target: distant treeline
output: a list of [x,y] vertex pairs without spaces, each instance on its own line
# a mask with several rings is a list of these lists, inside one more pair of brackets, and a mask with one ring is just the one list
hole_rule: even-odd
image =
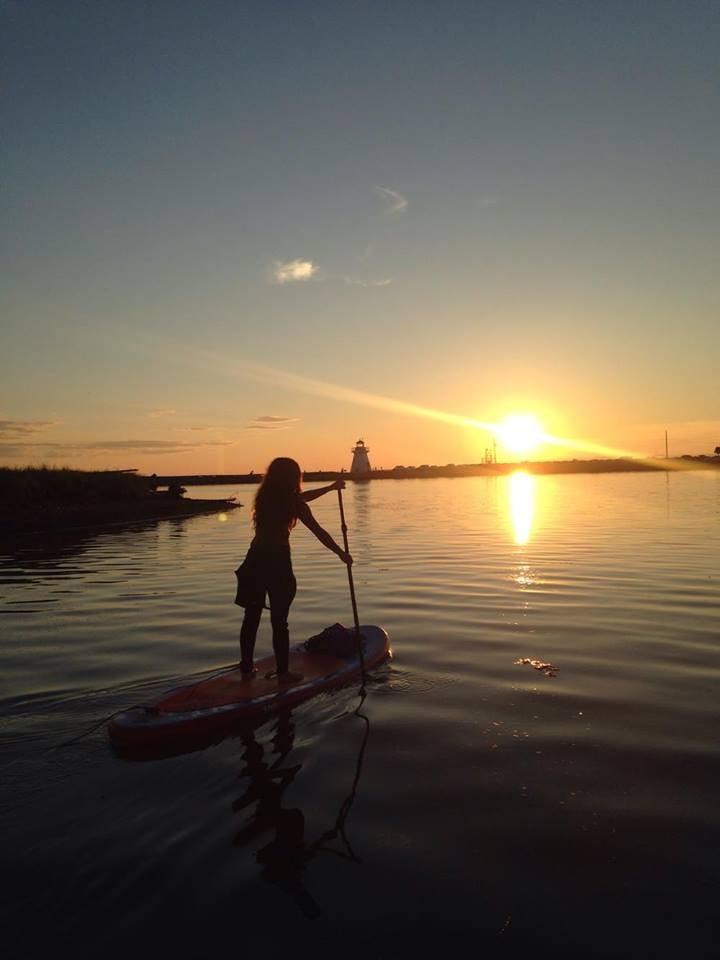
[[[399,465],[390,470],[373,469],[369,474],[352,474],[345,471],[305,471],[303,477],[306,482],[324,482],[341,478],[349,480],[404,479],[445,477],[500,476],[521,470],[536,474],[563,474],[660,471],[682,469],[720,468],[720,457],[687,456],[665,460],[606,459],[555,461],[531,461],[516,463],[494,463],[430,465],[410,466]],[[262,474],[252,472],[248,474],[198,475],[185,475],[158,477],[154,479],[161,487],[175,481],[187,485],[249,484],[258,483],[262,480]]]

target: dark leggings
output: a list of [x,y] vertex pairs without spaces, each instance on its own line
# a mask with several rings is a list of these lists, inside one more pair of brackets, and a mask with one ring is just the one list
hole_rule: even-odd
[[[277,672],[284,673],[288,671],[289,653],[289,637],[288,620],[289,610],[296,593],[296,583],[294,575],[288,571],[288,575],[273,579],[266,585],[271,614],[272,640]],[[241,659],[241,670],[248,672],[252,669],[256,637],[264,606],[253,604],[246,606],[240,633]]]

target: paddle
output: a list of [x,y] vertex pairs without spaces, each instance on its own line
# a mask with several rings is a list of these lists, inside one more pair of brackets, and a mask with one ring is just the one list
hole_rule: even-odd
[[[347,564],[347,569],[351,601],[354,619],[355,629],[363,680],[363,687],[365,680],[365,670],[363,646],[360,630],[354,584],[351,565]],[[339,487],[338,494],[339,506],[345,553],[349,553],[349,549],[347,531],[347,526],[345,520],[344,509],[341,489]]]

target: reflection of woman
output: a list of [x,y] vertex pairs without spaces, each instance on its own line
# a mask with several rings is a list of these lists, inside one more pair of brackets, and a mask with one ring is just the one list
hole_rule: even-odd
[[[266,763],[264,746],[258,742],[252,729],[247,729],[241,734],[245,766],[239,776],[250,781],[244,794],[232,803],[233,811],[240,812],[255,804],[253,814],[235,836],[233,842],[235,846],[244,847],[264,835],[275,833],[273,837],[256,852],[256,862],[261,865],[263,879],[278,886],[294,900],[306,917],[313,919],[320,915],[320,908],[305,886],[305,872],[308,865],[319,852],[326,852],[359,863],[345,833],[345,822],[356,795],[369,733],[369,719],[359,711],[365,698],[363,693],[356,714],[364,721],[365,729],[357,758],[355,774],[350,792],[341,804],[334,827],[326,831],[315,841],[309,843],[305,837],[305,819],[301,809],[283,807],[283,795],[302,768],[302,764],[285,765],[294,745],[294,725],[290,711],[280,714],[271,741],[270,755],[277,755],[274,761]],[[347,853],[325,845],[339,837],[343,840]]]
[[243,737],[245,767],[239,776],[251,778],[246,793],[233,803],[233,809],[239,811],[256,802],[257,806],[251,819],[235,837],[234,845],[244,846],[267,831],[275,831],[275,837],[257,852],[256,859],[263,867],[263,875],[266,880],[279,886],[291,895],[306,916],[315,917],[320,913],[319,908],[304,886],[303,875],[306,862],[313,857],[306,844],[304,834],[305,825],[304,816],[300,809],[285,809],[282,805],[283,793],[301,769],[301,764],[283,767],[283,761],[293,748],[294,730],[291,715],[287,713],[280,716],[272,743],[278,758],[269,766],[264,760],[264,750],[250,730]]
[[288,668],[289,648],[288,613],[296,592],[296,583],[292,568],[289,543],[289,535],[299,518],[328,549],[336,553],[345,564],[352,564],[352,559],[317,522],[306,503],[332,490],[341,489],[346,485],[342,479],[328,486],[305,493],[301,492],[301,470],[295,460],[277,457],[269,466],[255,497],[253,516],[255,535],[244,561],[236,572],[238,588],[235,602],[246,608],[240,634],[241,658],[240,666],[243,676],[249,678],[254,674],[253,657],[257,632],[267,595],[270,607],[277,676],[280,683],[294,682],[302,679],[301,675],[291,673]]

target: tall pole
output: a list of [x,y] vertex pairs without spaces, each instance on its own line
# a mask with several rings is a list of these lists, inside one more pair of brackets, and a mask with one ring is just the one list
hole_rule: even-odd
[[669,431],[665,430],[665,458],[669,460],[668,439],[668,432]]
[[[363,679],[363,687],[365,680],[365,670],[363,644],[360,632],[359,620],[353,579],[351,565],[347,564],[347,569],[351,601],[359,656]],[[349,555],[349,549],[343,502],[341,489],[338,489],[338,498],[345,553]]]

